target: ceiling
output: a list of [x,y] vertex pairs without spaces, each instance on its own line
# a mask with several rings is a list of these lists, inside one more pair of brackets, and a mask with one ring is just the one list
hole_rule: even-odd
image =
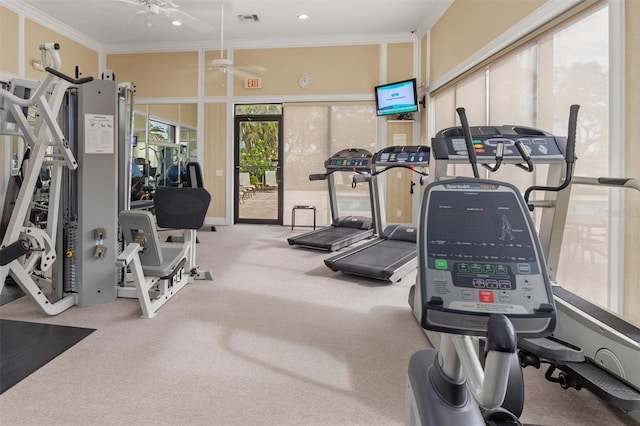
[[[223,29],[223,42],[270,42],[296,41],[306,42],[319,39],[352,40],[357,38],[409,35],[413,32],[421,34],[441,16],[454,0],[224,0],[221,8],[221,0],[0,0],[0,4],[18,9],[36,20],[57,24],[61,23],[90,38],[90,42],[114,48],[126,45],[198,43],[221,41],[221,10],[224,10]],[[257,15],[258,21],[241,21],[237,15]],[[182,26],[171,25],[172,18],[183,22]],[[298,20],[298,15],[304,13],[310,17],[305,20]]]

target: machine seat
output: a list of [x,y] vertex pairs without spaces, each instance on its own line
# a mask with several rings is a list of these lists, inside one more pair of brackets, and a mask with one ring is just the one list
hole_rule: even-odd
[[187,248],[183,246],[181,247],[161,247],[163,259],[168,259],[158,266],[142,265],[144,274],[146,275],[159,277],[163,279],[170,277],[174,271],[182,265],[186,259],[187,253]]
[[143,210],[128,210],[120,213],[119,218],[126,244],[137,243],[141,245],[141,250],[139,254],[142,267],[144,274],[148,276],[163,277],[169,276],[179,265],[186,258],[188,248],[186,245],[174,246],[161,246],[155,224],[154,216],[149,211]]

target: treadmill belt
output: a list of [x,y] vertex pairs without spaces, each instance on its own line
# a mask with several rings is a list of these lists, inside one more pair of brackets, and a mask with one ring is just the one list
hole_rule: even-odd
[[337,250],[353,243],[369,237],[373,235],[373,229],[365,230],[347,227],[337,227],[333,226],[321,230],[305,234],[289,239],[289,244],[332,251]]
[[416,258],[416,243],[407,241],[395,240],[380,240],[379,242],[364,249],[360,250],[336,260],[326,259],[325,262],[332,270],[339,271],[381,279],[388,279],[399,269]]
[[62,326],[0,319],[0,395],[4,392],[92,333],[95,329]]

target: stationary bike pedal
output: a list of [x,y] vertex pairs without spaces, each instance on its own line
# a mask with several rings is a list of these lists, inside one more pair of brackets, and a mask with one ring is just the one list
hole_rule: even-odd
[[623,410],[630,411],[636,411],[640,410],[640,392],[592,362],[588,359],[586,362],[578,363],[569,363],[558,368],[571,378],[576,380],[578,384],[587,389],[608,403]]
[[483,412],[483,416],[486,422],[486,426],[544,426],[535,424],[521,423],[517,417],[513,414],[507,410],[500,408],[493,410],[487,410]]
[[569,362],[584,362],[585,358],[581,348],[569,344],[550,336],[541,338],[529,338],[519,339],[518,344],[519,349],[537,356],[543,359],[550,360],[555,363],[562,364]]
[[489,410],[484,410],[482,414],[485,421],[488,426],[497,426],[516,425],[520,425],[519,421],[516,416],[509,411],[500,407],[495,409]]

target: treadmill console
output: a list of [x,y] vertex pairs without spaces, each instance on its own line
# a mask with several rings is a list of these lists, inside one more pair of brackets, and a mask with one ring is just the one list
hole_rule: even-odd
[[539,241],[527,207],[517,188],[510,184],[494,181],[468,178],[435,182],[426,187],[421,213],[418,242],[419,260],[419,282],[422,298],[422,326],[426,329],[458,334],[485,335],[489,315],[496,313],[505,314],[512,322],[518,334],[531,337],[549,334],[555,325],[555,308],[545,263]]
[[373,155],[370,151],[362,149],[350,148],[352,149],[346,149],[338,152],[325,161],[325,167],[327,172],[340,171],[345,171],[368,172],[371,170],[372,160]]
[[[503,158],[504,163],[519,163],[523,161],[522,157],[516,147],[516,142],[520,141],[529,155],[533,163],[560,163],[565,160],[563,154],[566,144],[566,137],[557,137],[545,131],[529,127],[505,125],[503,126],[475,126],[470,128],[478,163],[490,163],[495,161],[496,148],[501,141],[504,147]],[[451,127],[438,132],[432,140],[432,148],[434,157],[439,160],[447,160],[454,162],[469,163],[466,144],[461,127]]]
[[377,152],[374,157],[374,166],[389,166],[399,164],[403,164],[412,165],[420,167],[425,167],[429,165],[430,153],[430,148],[422,145],[415,146],[393,146],[385,148]]

